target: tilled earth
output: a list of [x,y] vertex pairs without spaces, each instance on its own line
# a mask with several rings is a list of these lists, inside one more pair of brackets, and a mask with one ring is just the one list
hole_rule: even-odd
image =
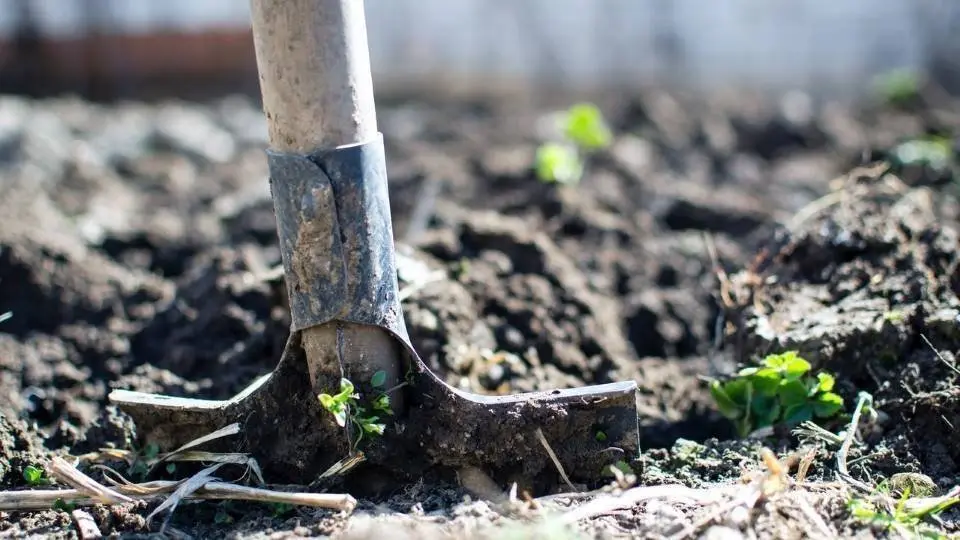
[[[507,100],[448,102],[381,98],[379,116],[385,139],[406,323],[420,355],[452,384],[489,394],[636,379],[644,454],[633,464],[639,485],[734,486],[761,469],[761,444],[786,459],[801,443],[789,430],[742,442],[715,409],[704,381],[769,353],[797,348],[819,368],[836,373],[848,413],[862,390],[873,395],[878,412],[850,450],[851,475],[873,485],[897,473],[923,473],[944,491],[960,483],[960,376],[953,353],[960,347],[957,200],[952,176],[921,167],[883,171],[876,163],[900,142],[931,133],[955,134],[960,124],[954,103],[926,97],[904,107],[808,103],[794,95],[780,102],[741,95],[704,101],[655,93],[599,101],[617,135],[613,147],[591,158],[579,186],[540,183],[531,169],[546,108]],[[289,327],[264,156],[265,124],[256,102],[234,97],[203,105],[183,103],[95,105],[76,100],[33,101],[0,97],[0,312],[13,312],[0,326],[0,486],[24,488],[23,468],[47,463],[52,455],[137,447],[135,428],[105,400],[113,388],[227,399],[277,364]],[[834,476],[835,445],[815,441],[816,456],[809,476],[823,485],[811,502],[799,502],[788,493],[762,500],[745,519],[734,520],[714,507],[649,500],[583,520],[570,531],[540,528],[492,503],[477,500],[477,486],[431,479],[414,485],[358,486],[360,505],[354,515],[253,504],[203,502],[178,508],[166,529],[200,538],[406,535],[557,537],[700,535],[816,536],[826,532],[802,510],[817,512],[832,535],[868,537],[884,534],[855,520],[845,506],[851,490]],[[0,536],[78,537],[69,513],[0,513]],[[145,522],[151,506],[92,509],[102,533],[133,536],[156,533],[163,519]],[[941,529],[959,531],[957,516],[945,513]]]

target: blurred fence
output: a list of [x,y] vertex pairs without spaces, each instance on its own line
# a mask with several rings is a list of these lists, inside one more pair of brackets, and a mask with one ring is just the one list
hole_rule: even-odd
[[[484,91],[503,88],[556,87],[577,90],[617,87],[667,86],[697,90],[733,86],[778,91],[796,89],[846,95],[862,92],[874,75],[900,66],[932,73],[948,87],[956,86],[960,54],[960,2],[949,0],[365,0],[371,55],[378,88],[420,89],[438,87]],[[256,68],[248,26],[249,0],[0,0],[0,91],[24,91],[37,94],[70,91],[103,98],[147,94],[182,95],[256,91]]]

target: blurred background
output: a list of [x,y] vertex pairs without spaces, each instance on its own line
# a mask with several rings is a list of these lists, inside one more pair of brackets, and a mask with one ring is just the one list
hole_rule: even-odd
[[[366,0],[367,19],[373,68],[378,90],[440,90],[482,92],[559,86],[574,90],[652,87],[701,91],[732,86],[774,91],[799,90],[839,98],[860,95],[877,74],[904,68],[931,75],[943,88],[956,89],[958,78],[960,3],[949,0],[710,0]],[[249,27],[249,8],[247,0],[0,0],[0,92],[48,95],[69,92],[91,99],[179,97],[195,98],[228,93],[257,94],[256,69]]]

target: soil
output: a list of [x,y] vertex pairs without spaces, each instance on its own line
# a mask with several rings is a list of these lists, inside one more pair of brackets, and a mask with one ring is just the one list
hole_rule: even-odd
[[[698,99],[654,91],[597,99],[616,133],[613,147],[590,157],[581,183],[565,187],[539,182],[531,168],[548,107],[517,100],[380,99],[379,121],[385,137],[404,314],[414,345],[428,365],[455,387],[492,394],[636,380],[643,454],[631,464],[639,486],[677,484],[700,489],[730,489],[764,469],[759,447],[767,446],[783,459],[813,447],[815,490],[771,493],[742,518],[690,500],[648,500],[582,520],[575,530],[584,537],[659,537],[680,532],[711,538],[818,537],[817,514],[833,535],[866,538],[887,534],[854,518],[847,507],[852,487],[835,480],[836,443],[805,439],[783,429],[741,440],[713,404],[704,379],[728,373],[769,353],[793,349],[833,374],[850,413],[860,391],[872,394],[875,409],[849,453],[851,476],[873,485],[898,473],[921,473],[945,491],[960,483],[960,377],[954,351],[960,349],[958,201],[954,176],[922,167],[887,169],[882,162],[897,143],[930,133],[955,134],[960,125],[955,102],[932,93],[906,105],[807,103],[795,95],[779,100],[743,95]],[[184,102],[95,104],[76,99],[32,100],[4,96],[0,101],[0,311],[13,314],[0,326],[0,487],[24,490],[23,468],[47,464],[51,456],[140,447],[134,424],[105,399],[114,388],[226,400],[275,367],[288,337],[289,321],[267,178],[264,121],[256,102],[238,96],[201,104]],[[158,503],[88,509],[103,534],[131,538],[173,533],[198,538],[371,537],[578,537],[550,520],[542,524],[490,498],[484,482],[461,471],[398,484],[366,474],[346,485],[361,501],[354,514],[240,502],[182,504],[169,519],[144,519]],[[71,514],[53,509],[41,512],[0,512],[0,536],[77,538]],[[947,533],[960,531],[960,516],[946,512],[938,526]],[[155,475],[182,478],[189,468]],[[571,508],[596,495],[571,497]],[[81,466],[99,480],[103,471]]]

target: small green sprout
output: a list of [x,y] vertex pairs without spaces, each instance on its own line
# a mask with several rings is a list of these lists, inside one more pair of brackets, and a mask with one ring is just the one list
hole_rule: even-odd
[[836,382],[831,374],[819,373],[814,377],[809,374],[812,365],[793,351],[770,355],[761,362],[761,366],[744,368],[733,378],[723,382],[716,380],[710,381],[710,391],[721,413],[736,424],[739,435],[744,437],[758,428],[784,423],[793,426],[815,418],[826,419],[836,415],[843,407],[843,398],[832,391]]
[[46,485],[50,483],[49,479],[45,477],[44,469],[30,464],[29,466],[25,467],[22,474],[24,479],[29,486],[37,486]]
[[566,111],[558,118],[559,130],[562,134],[562,142],[546,142],[539,147],[536,153],[536,172],[539,179],[544,182],[567,184],[576,184],[583,175],[583,153],[599,150],[610,146],[613,137],[599,109],[594,105],[586,103],[578,103]]
[[611,143],[612,136],[600,110],[594,104],[580,103],[571,107],[567,112],[563,121],[565,136],[580,147],[589,150],[603,149]]
[[597,431],[595,435],[595,437],[596,441],[600,442],[604,442],[607,440],[607,436],[605,432],[601,431]]
[[[333,415],[338,425],[345,428],[348,423],[356,429],[357,437],[354,447],[358,446],[365,434],[383,435],[386,425],[380,422],[381,417],[368,411],[367,407],[359,403],[360,396],[349,379],[341,378],[340,393],[333,395],[323,393],[318,396],[321,406]],[[370,409],[380,414],[387,415],[393,415],[389,397],[386,393],[379,393],[371,402]],[[371,386],[378,388],[383,386],[386,382],[386,373],[378,370],[371,378]]]
[[165,466],[165,470],[166,470],[168,474],[174,474],[177,468],[175,463],[169,463]]
[[536,164],[537,174],[541,181],[565,184],[574,184],[579,181],[583,173],[583,165],[576,148],[569,144],[553,143],[545,143],[538,148],[536,155]]
[[351,381],[342,377],[340,385],[340,392],[335,395],[331,395],[324,393],[319,394],[319,401],[324,408],[333,415],[338,425],[342,427],[346,427],[350,405],[354,403],[359,399],[359,395],[354,393],[355,388]]

